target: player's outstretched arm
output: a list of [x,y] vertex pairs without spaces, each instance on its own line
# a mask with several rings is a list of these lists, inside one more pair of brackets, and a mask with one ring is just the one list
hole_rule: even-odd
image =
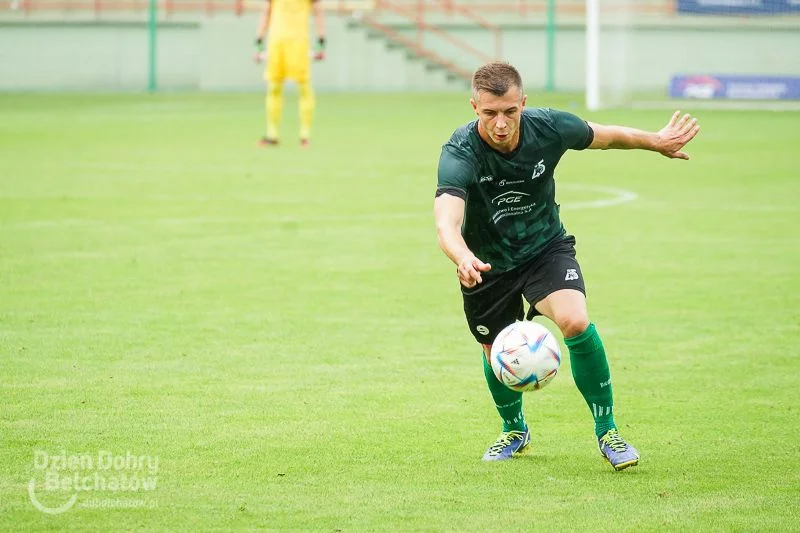
[[445,193],[436,198],[434,204],[434,213],[439,245],[444,252],[457,266],[457,273],[460,283],[469,289],[477,284],[482,282],[481,273],[491,270],[491,265],[478,259],[467,246],[461,234],[461,226],[464,220],[465,202],[462,198]]
[[590,145],[589,149],[641,149],[654,151],[670,158],[689,159],[688,155],[680,150],[696,136],[700,128],[696,119],[687,114],[681,116],[681,111],[676,111],[672,116],[667,125],[657,132],[650,132],[622,126],[612,126],[589,123],[594,132],[594,139]]
[[318,39],[319,38],[324,39],[326,35],[325,22],[324,12],[320,2],[317,0],[313,0],[313,13],[315,24],[316,35]]
[[320,61],[325,59],[325,54],[326,36],[324,15],[321,3],[317,0],[312,0],[313,4],[312,8],[316,31],[317,41],[314,47],[314,52],[313,57],[315,61]]
[[265,0],[264,5],[262,10],[256,37],[257,42],[263,42],[269,25],[270,16],[271,12],[271,0]]

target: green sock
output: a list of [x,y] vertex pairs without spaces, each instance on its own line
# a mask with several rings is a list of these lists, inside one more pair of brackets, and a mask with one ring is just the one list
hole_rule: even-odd
[[522,393],[514,391],[502,384],[496,377],[491,367],[482,352],[481,357],[483,361],[484,372],[488,387],[494,400],[497,410],[503,422],[503,431],[525,431],[526,425],[522,409]]
[[576,336],[564,339],[565,343],[569,349],[572,372],[575,383],[593,414],[595,425],[595,432],[598,438],[611,429],[616,429],[613,414],[613,398],[609,366],[602,343],[594,324],[590,324],[584,332]]

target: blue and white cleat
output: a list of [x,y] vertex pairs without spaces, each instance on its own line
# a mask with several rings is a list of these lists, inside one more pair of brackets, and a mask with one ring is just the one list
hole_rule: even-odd
[[488,449],[485,453],[482,459],[485,461],[500,461],[510,459],[516,455],[522,454],[524,450],[530,443],[530,433],[527,427],[524,431],[513,431],[503,432],[493,444]]
[[598,439],[598,443],[600,451],[603,456],[611,465],[615,470],[620,471],[631,466],[637,465],[639,461],[639,455],[637,450],[626,442],[619,434],[618,429],[611,429]]

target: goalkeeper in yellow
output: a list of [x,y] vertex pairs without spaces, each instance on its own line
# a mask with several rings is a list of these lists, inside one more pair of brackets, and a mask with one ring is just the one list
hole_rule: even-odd
[[323,13],[318,0],[266,0],[261,17],[256,39],[257,59],[267,58],[264,78],[267,83],[266,110],[267,127],[265,136],[259,142],[263,145],[277,145],[280,137],[279,132],[283,103],[283,86],[286,79],[297,82],[299,94],[300,142],[302,146],[308,146],[315,105],[314,95],[311,83],[311,60],[312,56],[309,31],[309,16],[314,15],[317,39],[313,52],[313,59],[318,60],[324,59],[325,36]]

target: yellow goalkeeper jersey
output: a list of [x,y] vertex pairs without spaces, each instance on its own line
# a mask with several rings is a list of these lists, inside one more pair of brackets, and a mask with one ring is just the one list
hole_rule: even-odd
[[309,40],[309,20],[313,0],[271,0],[271,9],[268,33],[269,38],[278,40],[285,39],[296,39]]

